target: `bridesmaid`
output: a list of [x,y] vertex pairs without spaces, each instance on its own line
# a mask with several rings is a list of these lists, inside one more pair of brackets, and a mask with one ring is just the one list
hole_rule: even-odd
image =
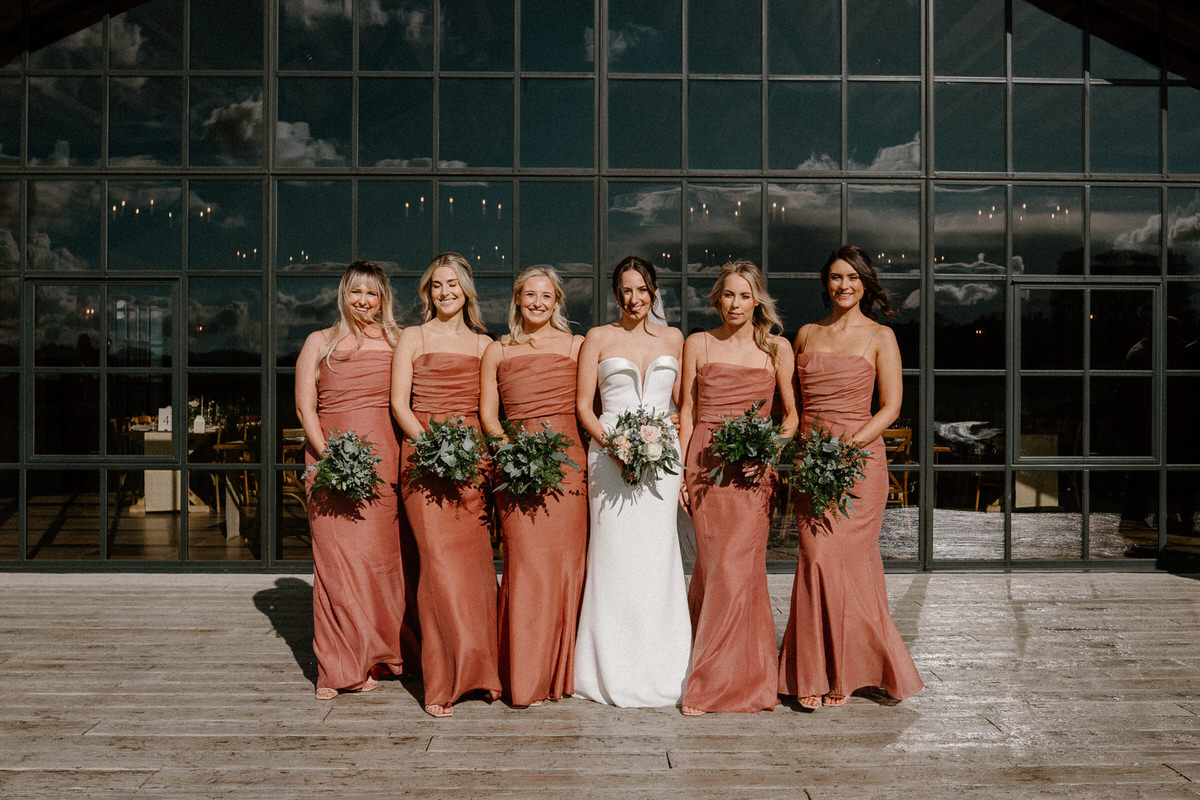
[[497,587],[483,492],[478,485],[457,485],[428,474],[410,483],[412,446],[408,440],[422,436],[431,420],[460,417],[478,429],[480,355],[491,340],[474,329],[483,329],[470,264],[457,252],[437,255],[421,278],[419,286],[424,324],[403,330],[391,366],[391,409],[406,438],[401,451],[401,496],[415,536],[420,557],[418,600],[421,629],[425,711],[435,717],[451,717],[453,703],[468,691],[483,690],[493,700],[501,696],[497,668],[496,609]]
[[394,674],[414,672],[420,654],[416,618],[416,555],[406,521],[398,512],[397,495],[399,440],[388,410],[389,375],[393,351],[401,334],[393,315],[390,285],[384,272],[372,262],[350,263],[341,280],[338,292],[339,322],[307,337],[297,361],[295,380],[296,411],[306,434],[306,464],[317,462],[331,431],[352,431],[369,440],[382,460],[376,470],[382,481],[375,498],[357,505],[324,490],[310,496],[308,505],[313,551],[314,651],[318,664],[316,697],[327,701],[342,691],[371,691],[379,684],[372,673],[378,664]]
[[[500,677],[514,707],[538,706],[546,699],[557,700],[574,692],[574,654],[576,627],[585,567],[588,513],[585,474],[567,466],[560,490],[534,498],[516,498],[501,490],[496,497],[504,543],[504,568],[499,601]],[[543,422],[572,439],[568,457],[583,469],[586,463],[575,411],[577,356],[584,337],[572,334],[563,311],[564,293],[561,277],[552,268],[530,267],[515,280],[509,316],[510,336],[489,345],[482,359],[480,417],[485,432],[492,436],[505,435],[498,416],[501,403],[509,422],[532,432],[541,431]]]
[[722,462],[711,450],[712,435],[726,415],[741,415],[756,401],[762,401],[758,414],[768,417],[776,388],[783,406],[782,436],[792,437],[798,422],[792,383],[794,365],[787,341],[771,332],[783,328],[759,268],[748,260],[725,263],[710,294],[710,302],[722,319],[720,327],[690,335],[684,345],[680,439],[686,453],[685,483],[680,494],[692,513],[698,550],[688,597],[693,628],[692,669],[682,701],[682,713],[694,717],[707,711],[750,712],[773,709],[777,702],[777,666],[775,628],[768,590],[765,558],[770,522],[774,475],[763,475],[759,464],[726,469],[720,487],[707,475]]
[[[893,330],[873,320],[876,314],[895,316],[868,255],[858,246],[843,245],[832,253],[822,269],[823,301],[830,314],[819,322],[802,326],[794,343],[803,405],[802,430],[808,432],[816,422],[871,451],[862,477],[852,488],[855,509],[847,515],[815,517],[805,495],[797,495],[796,510],[799,539],[798,561],[779,669],[779,694],[797,696],[803,709],[844,705],[849,695],[862,687],[882,688],[896,700],[904,700],[924,686],[889,612],[882,561],[878,544],[888,484],[882,432],[898,417],[902,398],[902,362]],[[872,395],[878,389],[878,410],[871,414]]]

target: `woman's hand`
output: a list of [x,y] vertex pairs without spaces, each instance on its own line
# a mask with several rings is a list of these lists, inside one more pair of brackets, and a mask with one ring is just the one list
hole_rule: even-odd
[[750,461],[742,463],[742,472],[744,477],[750,481],[755,482],[763,475],[767,472],[769,468],[767,464],[761,461]]
[[690,498],[690,494],[685,480],[684,482],[681,482],[680,488],[679,499],[680,505],[687,514],[691,517]]

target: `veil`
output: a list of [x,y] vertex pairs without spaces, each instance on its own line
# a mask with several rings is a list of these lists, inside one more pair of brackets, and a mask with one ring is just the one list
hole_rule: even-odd
[[651,319],[660,324],[664,325],[668,324],[665,314],[665,310],[661,295],[661,291],[657,291],[655,295],[649,315]]

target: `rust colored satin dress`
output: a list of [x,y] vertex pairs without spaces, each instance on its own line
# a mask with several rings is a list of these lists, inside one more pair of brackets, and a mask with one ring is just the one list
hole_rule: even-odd
[[500,361],[497,372],[499,392],[507,419],[536,433],[544,422],[573,440],[567,455],[580,469],[565,466],[561,490],[529,499],[513,497],[500,490],[496,495],[504,541],[504,569],[499,599],[500,676],[513,705],[524,706],[549,698],[558,699],[574,692],[574,656],[576,629],[586,563],[588,508],[585,473],[586,455],[581,445],[575,408],[577,362],[566,355],[548,353],[520,355]]
[[[880,687],[897,700],[906,699],[924,687],[908,651],[890,615],[881,556],[878,544],[888,485],[884,444],[880,437],[864,447],[872,452],[864,468],[865,476],[850,490],[857,496],[852,513],[834,519],[831,511],[821,518],[813,517],[806,495],[796,495],[796,511],[799,533],[799,555],[779,669],[779,693],[801,697],[831,694],[848,696],[860,688]],[[803,408],[800,432],[809,432],[816,421],[836,434],[851,435],[871,418],[871,403],[876,377],[874,366],[860,355],[806,351],[796,356]]]
[[319,422],[324,433],[352,431],[371,442],[381,460],[376,469],[383,482],[377,487],[377,498],[355,505],[339,495],[322,490],[310,495],[308,507],[314,560],[313,599],[314,627],[313,647],[318,663],[317,688],[360,689],[371,668],[380,663],[393,673],[416,673],[420,657],[416,608],[417,552],[404,516],[398,512],[397,495],[399,440],[389,407],[391,351],[359,350],[344,361],[321,364],[317,381]]
[[697,421],[688,446],[685,472],[696,535],[697,554],[687,597],[693,626],[692,668],[682,701],[683,705],[717,712],[753,712],[773,709],[777,703],[777,654],[773,613],[768,590],[765,558],[770,523],[773,480],[765,476],[758,485],[744,478],[740,466],[726,467],[720,487],[707,475],[722,462],[711,450],[711,436],[726,415],[741,415],[757,400],[765,402],[759,413],[768,416],[776,380],[772,370],[709,361],[697,370]]
[[[467,692],[483,690],[498,698],[501,689],[497,669],[497,585],[483,492],[478,485],[458,485],[429,474],[409,483],[413,447],[405,439],[401,454],[401,494],[420,554],[420,572],[417,595],[422,638],[422,665],[425,704],[450,705]],[[440,352],[422,354],[413,361],[412,410],[426,429],[431,419],[464,417],[466,423],[478,429],[479,379],[480,359],[471,355]]]

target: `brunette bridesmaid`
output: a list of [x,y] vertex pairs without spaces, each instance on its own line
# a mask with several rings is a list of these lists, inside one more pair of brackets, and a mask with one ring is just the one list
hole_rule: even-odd
[[401,334],[393,315],[390,285],[384,272],[371,262],[355,262],[346,269],[338,288],[338,323],[309,335],[297,360],[295,382],[296,411],[306,434],[306,464],[317,462],[331,431],[354,432],[371,442],[381,460],[376,472],[382,480],[374,499],[356,504],[323,489],[311,493],[308,505],[314,561],[313,580],[314,652],[318,661],[317,699],[333,699],[341,691],[370,691],[378,686],[374,671],[379,666],[395,674],[416,672],[420,654],[416,614],[416,552],[404,516],[398,513],[397,491],[399,442],[388,408],[392,355]]
[[546,699],[557,700],[574,692],[574,655],[576,628],[585,567],[588,513],[585,475],[581,470],[586,464],[575,411],[577,359],[583,337],[571,333],[563,309],[564,295],[561,277],[552,269],[532,266],[516,277],[509,316],[509,336],[488,346],[482,359],[480,417],[485,432],[494,437],[506,434],[499,418],[500,405],[510,425],[537,433],[545,423],[572,441],[567,455],[580,469],[564,466],[560,490],[534,496],[515,496],[499,490],[496,497],[504,543],[504,567],[499,604],[500,679],[514,707],[538,706]]
[[758,415],[769,417],[776,389],[783,408],[782,434],[786,439],[794,433],[798,420],[792,383],[794,365],[787,341],[772,332],[782,328],[759,268],[748,260],[725,263],[710,294],[710,302],[722,319],[720,327],[690,335],[684,345],[680,439],[687,456],[683,500],[690,508],[696,533],[697,555],[688,594],[693,629],[692,668],[682,701],[682,713],[693,717],[709,711],[752,712],[773,709],[777,702],[776,638],[765,564],[775,474],[760,465],[726,466],[720,486],[708,474],[722,462],[712,451],[712,435],[727,415],[740,416],[759,401]]
[[463,417],[466,424],[478,428],[480,357],[491,339],[475,331],[483,329],[470,264],[457,252],[437,255],[422,277],[419,286],[424,324],[403,330],[391,366],[391,409],[406,438],[401,449],[401,495],[420,553],[418,597],[422,635],[422,664],[425,711],[436,718],[452,716],[452,704],[467,692],[482,690],[493,700],[501,696],[497,666],[496,610],[497,588],[484,497],[479,486],[453,483],[428,474],[410,482],[413,448],[408,440],[420,438],[431,420]]

